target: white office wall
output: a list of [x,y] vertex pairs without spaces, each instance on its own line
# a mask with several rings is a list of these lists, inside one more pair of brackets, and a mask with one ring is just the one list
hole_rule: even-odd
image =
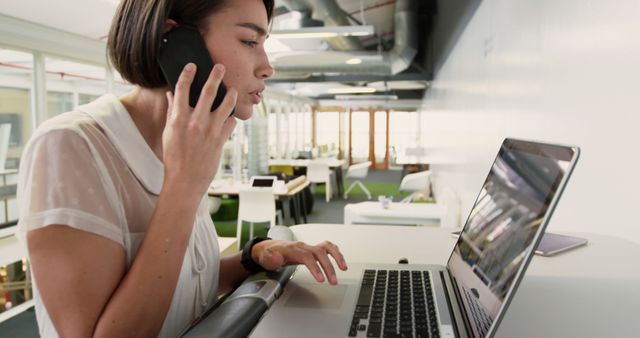
[[483,0],[436,76],[431,88],[425,95],[422,108],[422,142],[434,160],[433,168],[438,189],[451,185],[461,197],[463,222],[503,138],[507,136],[578,145],[582,148],[582,156],[548,229],[554,231],[603,233],[631,239],[640,244],[640,223],[638,216],[640,202],[640,0]]

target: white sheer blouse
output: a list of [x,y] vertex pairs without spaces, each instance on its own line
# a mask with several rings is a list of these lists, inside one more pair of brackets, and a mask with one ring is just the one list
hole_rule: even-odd
[[[148,225],[163,181],[163,165],[148,146],[128,113],[117,97],[108,94],[93,102],[44,122],[36,131],[24,150],[19,173],[18,196],[20,211],[17,236],[26,245],[25,237],[28,231],[54,224],[62,224],[105,237],[122,245],[127,256],[127,270],[131,266]],[[217,238],[208,210],[205,195],[201,202],[196,215],[194,226],[170,308],[159,337],[176,337],[215,300],[218,287],[219,257]],[[38,325],[41,337],[58,337],[38,291],[38,280],[34,280],[33,288]]]

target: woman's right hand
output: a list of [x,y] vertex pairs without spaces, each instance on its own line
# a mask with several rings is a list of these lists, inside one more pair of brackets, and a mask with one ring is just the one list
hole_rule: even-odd
[[196,66],[190,62],[183,70],[177,82],[174,96],[171,92],[167,92],[168,108],[166,125],[162,137],[165,184],[170,183],[178,186],[189,193],[193,192],[198,199],[204,194],[216,173],[219,163],[223,146],[226,141],[231,135],[236,125],[236,119],[230,115],[236,103],[237,93],[234,89],[229,89],[221,105],[215,111],[209,112],[225,72],[224,66],[220,64],[215,65],[204,86],[196,106],[193,110],[189,105],[189,93],[196,71]]

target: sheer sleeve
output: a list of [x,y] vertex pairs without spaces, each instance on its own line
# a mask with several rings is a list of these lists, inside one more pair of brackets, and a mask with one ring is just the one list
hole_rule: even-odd
[[102,236],[117,242],[124,246],[122,217],[119,217],[118,196],[111,179],[101,160],[92,152],[90,143],[78,131],[71,129],[56,129],[37,135],[28,145],[23,156],[19,174],[18,195],[20,210],[18,233],[23,237],[28,231],[54,224],[61,224]]

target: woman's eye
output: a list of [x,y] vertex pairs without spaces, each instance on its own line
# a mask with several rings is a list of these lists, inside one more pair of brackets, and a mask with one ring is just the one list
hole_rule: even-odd
[[246,41],[242,41],[244,44],[252,48],[255,48],[258,44],[258,42],[256,41],[244,40]]

